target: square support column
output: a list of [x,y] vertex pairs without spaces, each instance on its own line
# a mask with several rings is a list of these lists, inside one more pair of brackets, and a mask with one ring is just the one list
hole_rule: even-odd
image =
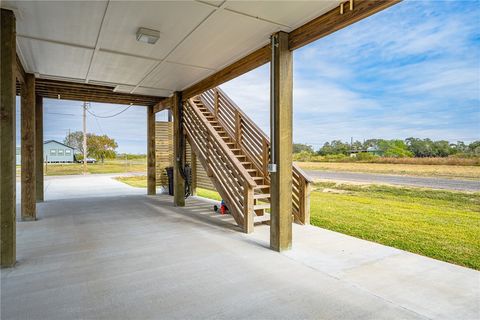
[[36,160],[35,155],[35,120],[36,122],[35,113],[36,106],[35,103],[35,75],[26,73],[25,82],[21,89],[21,217],[23,221],[29,221],[36,220],[36,177],[35,164]]
[[174,179],[174,206],[185,206],[185,181],[181,171],[183,169],[185,153],[185,139],[183,129],[183,125],[182,121],[183,117],[182,92],[175,92],[173,98],[173,105],[174,131]]
[[152,106],[147,107],[147,195],[156,195],[156,170],[155,147],[155,115],[154,110]]
[[16,27],[15,16],[11,10],[0,9],[1,18],[0,69],[1,84],[0,89],[0,223],[1,227],[0,240],[0,263],[1,267],[13,267],[16,261],[16,93],[16,78],[15,74],[16,52]]
[[35,133],[35,154],[36,162],[35,160],[36,180],[36,202],[44,202],[44,153],[43,148],[44,144],[43,137],[43,97],[37,95],[35,98]]
[[272,163],[276,164],[276,171],[271,173],[271,185],[270,189],[271,195],[271,212],[270,245],[271,249],[278,251],[291,249],[292,239],[292,136],[293,93],[293,62],[292,53],[288,48],[288,41],[289,35],[285,32],[278,32],[272,36],[271,88],[271,151]]

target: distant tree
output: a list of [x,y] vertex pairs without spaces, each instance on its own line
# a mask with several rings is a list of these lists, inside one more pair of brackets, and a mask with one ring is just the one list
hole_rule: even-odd
[[405,157],[413,157],[413,152],[409,151],[407,146],[403,140],[379,140],[378,143],[378,148],[383,152],[383,156],[388,157],[402,158]]
[[63,143],[67,145],[76,149],[79,153],[83,154],[83,132],[81,131],[76,131],[66,135],[66,136]]
[[328,155],[334,155],[339,154],[348,155],[350,151],[350,145],[339,140],[334,140],[329,143],[330,142],[326,142],[318,152],[318,154],[323,156]]
[[432,140],[428,139],[420,139],[411,137],[404,140],[408,147],[408,150],[413,153],[415,157],[434,157],[434,148]]
[[473,142],[468,145],[468,153],[473,155],[480,156],[480,140],[478,140]]
[[87,150],[88,156],[92,156],[97,159],[101,159],[103,164],[105,158],[115,158],[115,150],[118,146],[114,139],[110,138],[106,135],[99,136],[92,134],[87,134]]
[[350,145],[350,149],[353,150],[360,150],[364,149],[363,143],[359,141],[355,141]]
[[294,143],[293,146],[293,152],[294,154],[299,153],[303,151],[309,152],[310,153],[314,153],[312,146],[305,144],[298,143]]
[[[114,139],[110,138],[106,135],[99,136],[94,134],[87,133],[87,157],[93,157],[97,159],[102,159],[102,163],[105,158],[115,158],[115,150],[118,146]],[[66,135],[64,143],[76,149],[79,153],[83,155],[83,131],[76,131]]]

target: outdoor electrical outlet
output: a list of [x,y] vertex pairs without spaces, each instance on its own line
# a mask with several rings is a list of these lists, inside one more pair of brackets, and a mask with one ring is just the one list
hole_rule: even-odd
[[268,163],[268,172],[273,173],[275,173],[277,171],[277,167],[276,164],[274,164],[270,163],[269,165]]

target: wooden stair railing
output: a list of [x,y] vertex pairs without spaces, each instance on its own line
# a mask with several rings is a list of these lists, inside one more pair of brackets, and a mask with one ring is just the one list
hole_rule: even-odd
[[241,163],[241,156],[225,142],[226,133],[222,130],[215,129],[208,118],[203,114],[202,109],[194,99],[189,99],[184,105],[184,127],[187,139],[189,142],[198,159],[206,169],[207,175],[211,177],[214,185],[226,203],[228,208],[238,225],[243,227],[244,232],[249,233],[253,231],[254,220],[253,216],[254,208],[254,189],[257,188],[257,184]]
[[[215,88],[202,93],[199,97],[203,105],[207,107],[221,127],[223,127],[226,132],[235,144],[236,148],[240,149],[247,155],[249,160],[262,178],[265,185],[270,186],[270,177],[267,169],[270,157],[270,142],[268,137],[237,105],[219,88]],[[292,176],[293,180],[293,199],[292,203],[294,219],[298,223],[305,224],[309,224],[310,220],[310,186],[312,181],[297,165],[293,164]],[[269,196],[262,199],[263,202],[270,202]]]

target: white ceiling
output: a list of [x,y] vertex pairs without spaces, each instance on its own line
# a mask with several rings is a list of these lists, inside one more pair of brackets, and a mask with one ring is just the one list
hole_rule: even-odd
[[[268,43],[271,34],[280,30],[288,32],[338,5],[340,0],[294,1],[116,1],[15,1],[2,0],[1,7],[14,10],[17,18],[17,46],[19,55],[27,72],[35,73],[39,77],[100,84],[111,84],[116,86],[116,91],[162,96],[166,96],[177,90],[182,90]],[[140,26],[160,31],[160,40],[154,45],[136,42],[136,31]]]

